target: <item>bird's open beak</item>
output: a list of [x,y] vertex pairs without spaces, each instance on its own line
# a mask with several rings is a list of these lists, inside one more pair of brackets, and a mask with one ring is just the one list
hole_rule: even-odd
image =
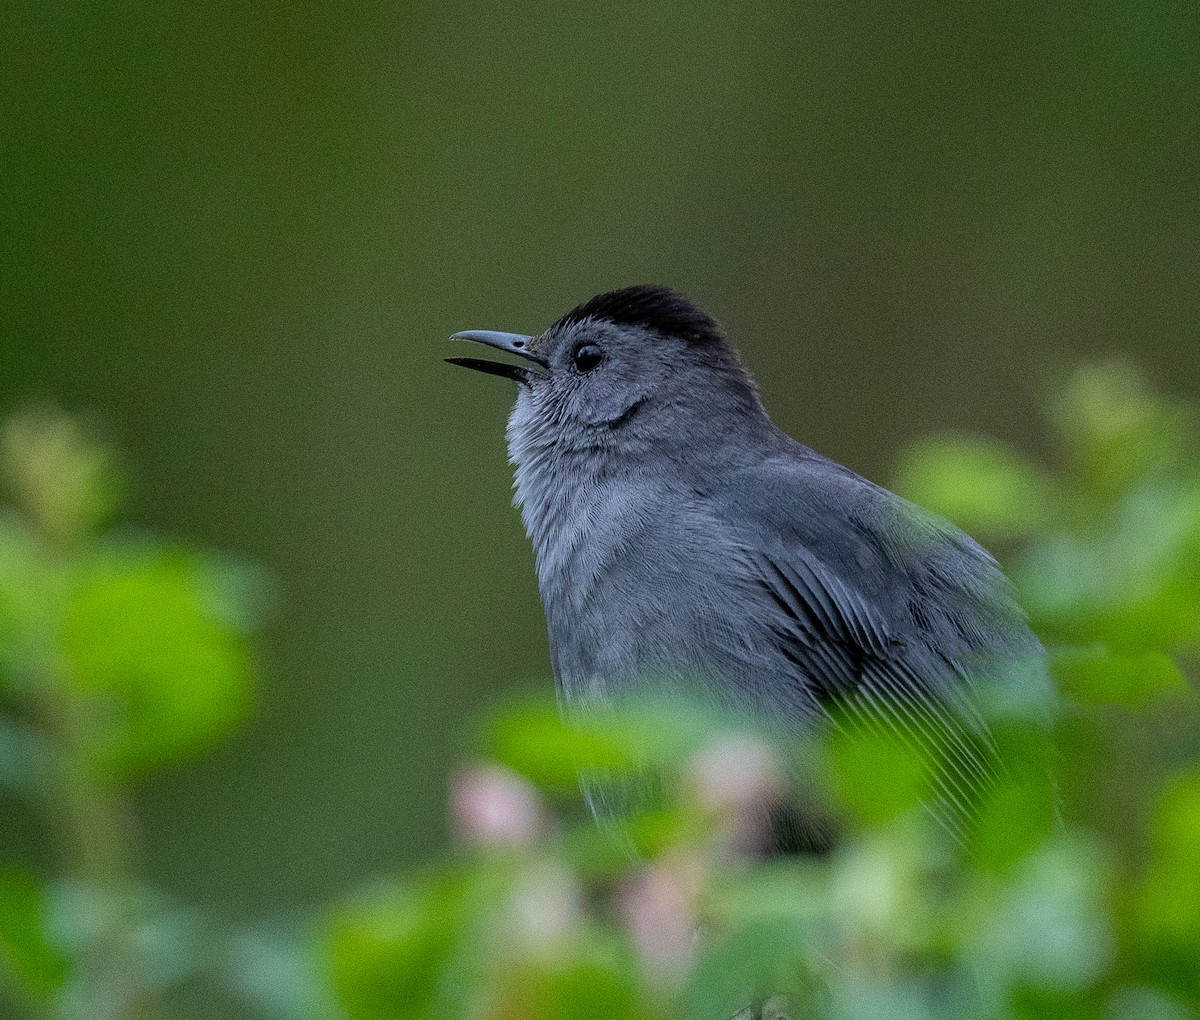
[[[544,368],[548,368],[548,363],[529,349],[532,337],[526,335],[486,330],[467,330],[455,334],[449,339],[477,342],[530,361]],[[524,366],[472,358],[445,358],[447,363],[515,380],[527,386],[533,378],[541,378],[542,374]]]

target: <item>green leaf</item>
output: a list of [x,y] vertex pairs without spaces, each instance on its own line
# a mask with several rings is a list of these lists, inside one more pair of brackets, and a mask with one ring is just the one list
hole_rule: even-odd
[[1106,904],[1108,868],[1104,849],[1081,838],[1070,836],[1047,841],[1037,852],[1024,859],[1005,884],[995,889],[980,881],[973,891],[980,901],[964,912],[961,921],[974,928],[963,933],[963,950],[989,980],[1079,994],[1101,979],[1112,959],[1115,946]]
[[226,733],[248,711],[252,685],[252,663],[246,635],[223,614],[221,600],[206,583],[211,575],[204,560],[177,551],[157,550],[140,553],[109,553],[89,569],[71,595],[63,624],[62,639],[72,680],[80,693],[93,700],[91,747],[99,762],[118,772],[140,771],[194,754]]
[[1152,394],[1142,374],[1132,366],[1118,361],[1081,368],[1065,388],[1054,416],[1058,432],[1086,491],[1101,501],[1117,497],[1147,476],[1178,467],[1194,446],[1195,409],[1186,403]]
[[308,930],[279,923],[260,923],[231,933],[223,941],[220,977],[241,1002],[252,1008],[255,1016],[280,1020],[316,1020],[338,1016],[324,970],[311,934]]
[[[1023,778],[1012,775],[1003,775],[981,803],[970,825],[972,857],[975,863],[985,870],[1006,873],[1037,848],[1055,829],[1055,790],[1046,773],[1038,769]],[[1005,762],[1015,760],[1004,755]]]
[[[333,922],[330,941],[334,989],[351,1020],[396,1020],[429,1016],[442,990],[443,970],[460,933],[466,902],[463,885],[450,875],[431,882],[399,885],[344,910]],[[462,988],[463,995],[470,995],[472,988]]]
[[1137,901],[1138,954],[1147,973],[1171,989],[1200,1000],[1200,866],[1200,771],[1194,770],[1177,776],[1163,791],[1155,814],[1151,868]]
[[1053,641],[1078,644],[1100,642],[1124,650],[1164,649],[1200,644],[1200,483],[1195,479],[1157,479],[1139,484],[1112,507],[1090,511],[1085,518],[1086,528],[1050,535],[1030,547],[1019,557],[1012,575],[1037,631]]
[[805,937],[807,931],[792,917],[777,913],[747,918],[721,931],[712,933],[701,944],[700,958],[690,977],[683,999],[688,1017],[732,1017],[757,998],[803,991],[806,970],[820,950]]
[[[137,968],[140,983],[153,988],[165,988],[194,976],[203,965],[207,951],[206,917],[198,911],[178,902],[161,890],[141,883],[122,889],[77,879],[61,879],[46,890],[47,925],[55,938],[73,958],[91,961],[108,951],[116,932],[128,937],[132,963]],[[90,984],[89,972],[81,975],[83,987]],[[71,994],[81,994],[76,988]]]
[[1107,1020],[1196,1020],[1196,1013],[1185,1005],[1158,990],[1144,987],[1123,987],[1112,993],[1108,1003]]
[[566,721],[551,706],[535,706],[527,709],[510,711],[491,721],[485,739],[485,747],[491,757],[546,789],[574,793],[578,788],[579,774],[583,771],[598,775],[629,774],[636,770],[642,758],[635,733],[616,716],[608,714],[594,719]]
[[840,727],[834,734],[830,744],[830,763],[836,791],[842,803],[867,824],[879,824],[913,808],[930,792],[931,762],[928,756],[917,751],[889,735]]
[[1026,535],[1042,527],[1056,515],[1060,498],[1051,480],[1036,468],[1009,449],[989,440],[961,437],[928,439],[916,444],[907,452],[896,482],[897,491],[921,506],[944,516],[973,534],[994,538]]
[[598,952],[582,952],[568,955],[565,959],[545,961],[542,966],[519,970],[509,975],[496,1015],[518,1017],[528,1020],[638,1020],[649,1015],[641,1006],[638,985],[631,970],[623,967],[609,954]]
[[67,976],[68,965],[65,957],[47,936],[45,895],[37,880],[27,873],[6,869],[0,871],[0,963],[12,976],[23,990],[34,999],[46,999],[62,986]]
[[110,450],[91,441],[75,420],[55,412],[34,410],[9,419],[0,430],[0,469],[30,526],[49,544],[58,548],[70,548],[93,532],[114,513],[119,503],[120,486]]
[[1164,652],[1151,652],[1118,654],[1101,647],[1082,649],[1066,649],[1055,651],[1050,662],[1064,694],[1084,704],[1116,704],[1135,709],[1146,709],[1164,696],[1190,694],[1192,689],[1188,681],[1174,661]]
[[48,772],[49,750],[38,733],[28,726],[4,714],[0,714],[0,792],[14,793],[23,796],[34,796],[44,791]]
[[41,594],[38,587],[34,537],[15,515],[0,506],[0,689],[13,680],[21,669],[27,650],[30,617],[36,611]]

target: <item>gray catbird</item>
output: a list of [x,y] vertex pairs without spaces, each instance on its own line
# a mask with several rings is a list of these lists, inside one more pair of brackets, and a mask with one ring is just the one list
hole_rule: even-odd
[[451,363],[513,379],[520,387],[506,430],[518,504],[534,550],[556,681],[567,705],[584,704],[647,684],[682,683],[711,702],[747,711],[768,724],[806,725],[834,714],[918,748],[937,747],[930,808],[955,829],[997,766],[995,745],[978,709],[979,686],[1002,674],[1046,680],[1042,654],[993,558],[960,530],[796,442],[773,424],[738,356],[713,320],[684,297],[662,286],[637,286],[600,295],[573,309],[538,337],[481,330],[454,334],[519,357],[520,365],[453,357]]

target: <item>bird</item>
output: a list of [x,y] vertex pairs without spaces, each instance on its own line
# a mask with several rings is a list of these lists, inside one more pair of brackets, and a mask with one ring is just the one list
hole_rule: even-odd
[[[514,380],[518,392],[505,430],[517,504],[532,545],[558,695],[567,708],[582,711],[643,690],[676,690],[769,725],[808,731],[823,725],[855,725],[911,748],[936,748],[925,805],[932,816],[957,837],[1003,763],[981,706],[982,692],[1005,677],[1047,684],[1045,656],[995,559],[962,530],[795,440],[772,421],[739,354],[713,317],[668,286],[636,285],[597,295],[575,307],[538,335],[467,329],[452,336],[516,356],[512,363],[464,356],[445,359],[451,364]],[[804,848],[829,845],[829,823],[814,814],[778,838]]]

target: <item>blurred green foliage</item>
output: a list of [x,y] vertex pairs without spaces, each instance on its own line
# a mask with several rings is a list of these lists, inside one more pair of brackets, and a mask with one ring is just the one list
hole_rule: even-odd
[[[10,998],[38,1016],[107,1020],[158,1015],[162,990],[205,971],[215,971],[226,985],[238,986],[256,953],[228,954],[224,947],[247,937],[147,886],[138,870],[138,829],[132,797],[134,779],[187,759],[224,738],[246,714],[253,700],[254,670],[250,639],[266,587],[255,569],[108,527],[119,507],[119,476],[108,450],[91,440],[73,420],[51,412],[34,412],[9,420],[0,434],[0,465],[11,502],[0,505],[0,787],[35,804],[54,834],[55,856],[31,867],[0,861],[0,1014]],[[302,1008],[263,1009],[269,1015],[314,1016],[316,997],[310,995]],[[257,987],[253,998],[270,1008],[272,995]]]
[[[1053,706],[1006,683],[986,709],[1007,766],[959,840],[922,807],[928,760],[838,729],[802,736],[760,732],[681,702],[641,702],[568,723],[545,701],[515,704],[484,719],[450,796],[458,844],[444,861],[363,890],[313,923],[234,927],[151,886],[140,873],[134,784],[223,740],[254,703],[252,637],[268,588],[252,567],[156,542],[114,524],[120,489],[111,456],[61,415],[15,417],[3,430],[3,467],[11,501],[0,514],[0,788],[38,806],[55,832],[53,859],[0,863],[0,992],[30,1016],[124,1020],[172,1015],[172,989],[197,983],[263,1017],[700,1020],[748,1015],[836,1018],[1200,1018],[1200,704],[1194,684],[1200,641],[1200,471],[1193,407],[1153,395],[1127,365],[1086,368],[1067,387],[1051,413],[1053,461],[1043,466],[988,440],[931,437],[911,450],[897,485],[909,497],[956,520],[999,550],[1048,652],[1062,695]],[[762,860],[768,812],[786,802],[836,821],[841,836],[829,854]],[[646,791],[613,820],[597,826],[578,791],[581,774],[595,797],[631,783]]]

